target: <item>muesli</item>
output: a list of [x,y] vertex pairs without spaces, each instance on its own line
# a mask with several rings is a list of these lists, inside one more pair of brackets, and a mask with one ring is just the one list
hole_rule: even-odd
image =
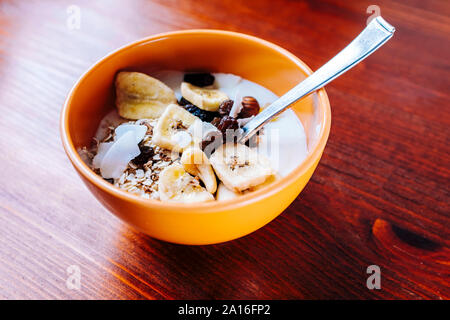
[[118,73],[115,80],[116,100],[116,109],[106,116],[101,122],[92,147],[80,149],[80,154],[93,171],[117,187],[144,198],[178,202],[199,202],[226,199],[249,192],[269,183],[290,170],[303,160],[307,153],[306,139],[302,125],[295,116],[285,117],[269,128],[277,130],[284,137],[275,139],[278,147],[293,141],[297,144],[294,164],[284,157],[292,157],[292,145],[276,152],[263,152],[261,146],[275,140],[265,133],[244,144],[236,143],[236,131],[260,112],[261,108],[275,100],[276,96],[266,89],[232,74],[186,73],[171,71],[163,71],[151,76],[143,73],[122,71]]

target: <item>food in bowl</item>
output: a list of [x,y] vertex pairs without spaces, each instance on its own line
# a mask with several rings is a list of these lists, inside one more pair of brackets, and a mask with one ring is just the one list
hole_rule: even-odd
[[238,130],[278,97],[271,91],[255,83],[232,74],[220,73],[185,73],[177,71],[161,71],[150,74],[122,71],[115,76],[116,108],[105,116],[100,123],[92,145],[79,150],[80,155],[92,170],[118,188],[145,198],[174,202],[199,202],[230,199],[251,192],[269,184],[279,178],[287,175],[303,162],[308,154],[305,130],[293,111],[288,110],[266,125],[262,131],[244,145],[235,142]]

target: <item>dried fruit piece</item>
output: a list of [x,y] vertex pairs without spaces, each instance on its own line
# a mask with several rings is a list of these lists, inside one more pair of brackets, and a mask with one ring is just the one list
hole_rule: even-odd
[[183,106],[187,105],[191,105],[192,103],[184,98],[185,97],[181,97],[178,103],[179,103],[179,105]]
[[219,178],[225,185],[229,189],[236,192],[240,192],[264,183],[270,176],[274,174],[274,170],[271,168],[269,159],[260,154],[255,150],[248,147],[242,144],[226,143],[217,149],[212,155],[209,160]]
[[226,116],[222,118],[218,126],[217,127],[222,133],[224,136],[226,132],[226,130],[231,129],[235,130],[239,128],[239,123],[238,125],[237,119],[234,118],[229,116]]
[[100,169],[101,174],[103,178],[113,178],[115,179],[120,177],[127,167],[129,162],[133,159],[140,154],[140,152],[134,131],[129,131],[124,134],[116,141],[112,145],[104,156],[101,162]]
[[140,144],[139,147],[141,153],[131,161],[137,166],[141,166],[147,163],[150,158],[153,157],[154,153],[154,149],[151,147]]
[[217,127],[218,127],[219,124],[222,118],[220,117],[214,117],[212,121],[211,120],[211,124]]
[[229,99],[222,102],[219,107],[219,114],[222,116],[228,116],[233,106],[233,100]]
[[221,120],[218,126],[217,125],[218,130],[222,133],[222,142],[237,142],[237,139],[240,133],[239,132],[239,125],[236,118],[230,117],[231,116],[226,116],[221,119]]
[[248,118],[254,116],[255,116],[259,113],[260,109],[260,107],[258,102],[254,97],[248,96],[246,96],[242,98],[242,108],[238,114],[238,118]]
[[184,76],[183,82],[187,82],[199,87],[203,87],[208,86],[213,84],[215,80],[215,78],[212,74],[208,73],[189,73],[184,75]]
[[145,118],[158,118],[163,112],[169,104],[177,102],[175,92],[159,80],[142,73],[134,72],[120,72],[117,76],[115,81],[116,89],[116,105],[120,116],[124,118],[135,120]]
[[92,164],[94,168],[100,168],[102,163],[103,159],[107,153],[114,144],[114,141],[109,141],[111,142],[107,142],[99,143],[98,147],[97,152],[92,161]]
[[114,130],[115,134],[115,140],[117,140],[126,133],[130,131],[134,132],[134,133],[136,137],[136,143],[140,143],[140,142],[144,137],[148,129],[147,126],[143,125],[130,124],[124,123],[126,124],[122,124],[119,126]]
[[182,151],[184,147],[179,144],[179,141],[176,135],[179,131],[187,130],[198,118],[196,117],[186,110],[178,105],[172,104],[167,107],[167,108],[158,120],[153,132],[152,142],[160,147],[178,152]]
[[180,202],[201,202],[214,200],[214,196],[203,187],[200,185],[199,180],[188,173],[181,164],[175,163],[162,170],[159,176],[158,183],[158,188],[161,200],[165,201]]
[[201,150],[196,147],[192,147],[185,150],[182,155],[180,161],[186,171],[190,174],[194,176],[198,176],[202,181],[205,186],[206,190],[212,194],[214,194],[217,188],[217,184],[216,177],[209,161],[205,153]]
[[203,110],[199,108],[192,104],[188,104],[183,106],[184,108],[185,109],[202,120],[203,121],[207,122],[211,122],[218,114],[217,112],[214,112]]
[[143,125],[129,124],[122,124],[115,129],[114,141],[99,143],[97,153],[92,162],[94,167],[100,169],[100,172],[103,178],[118,178],[126,168],[129,162],[140,154],[140,150],[138,145],[145,135],[147,127]]
[[210,137],[209,138],[209,139],[202,140],[200,147],[202,151],[205,151],[206,147],[215,141],[216,137],[214,136]]

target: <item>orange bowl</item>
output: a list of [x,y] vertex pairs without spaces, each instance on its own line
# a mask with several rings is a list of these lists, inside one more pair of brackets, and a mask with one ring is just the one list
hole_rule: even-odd
[[60,128],[64,148],[75,169],[94,196],[108,209],[118,217],[137,229],[155,238],[181,244],[214,244],[238,238],[261,228],[281,213],[297,197],[311,177],[320,159],[328,138],[331,119],[330,106],[324,88],[295,103],[292,108],[305,128],[309,153],[304,162],[288,175],[263,188],[235,199],[194,204],[174,203],[144,199],[115,187],[94,173],[82,160],[78,154],[77,149],[90,144],[101,119],[114,107],[114,77],[118,70],[131,69],[146,72],[161,70],[177,70],[184,71],[207,70],[211,72],[222,72],[235,74],[264,86],[278,95],[282,95],[311,73],[309,67],[294,55],[276,45],[258,38],[239,33],[215,30],[186,30],[155,35],[135,42],[116,50],[99,61],[80,78],[69,94],[62,110]]

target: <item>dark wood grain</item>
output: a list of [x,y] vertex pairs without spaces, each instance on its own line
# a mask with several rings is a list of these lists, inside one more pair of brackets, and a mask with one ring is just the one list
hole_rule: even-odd
[[[398,29],[394,38],[383,48],[350,72],[327,87],[333,111],[331,134],[322,159],[310,182],[301,194],[279,218],[249,236],[224,244],[197,247],[174,245],[154,240],[131,229],[108,212],[90,194],[76,175],[64,153],[58,133],[59,113],[66,95],[78,77],[98,59],[117,47],[142,37],[161,32],[189,28],[213,28],[238,31],[258,36],[285,47],[316,69],[341,49],[363,28],[368,17],[366,9],[373,1],[223,1],[117,1],[10,1],[0,2],[0,235],[0,299],[194,299],[198,298],[281,299],[323,298],[400,299],[450,299],[450,205],[450,107],[450,6],[448,1],[377,1],[383,16]],[[382,274],[382,290],[368,290],[366,286],[366,267],[373,264],[380,265]],[[69,30],[66,25],[67,8],[74,3],[81,9],[81,29]],[[81,290],[68,290],[66,268],[77,264],[81,270]]]

